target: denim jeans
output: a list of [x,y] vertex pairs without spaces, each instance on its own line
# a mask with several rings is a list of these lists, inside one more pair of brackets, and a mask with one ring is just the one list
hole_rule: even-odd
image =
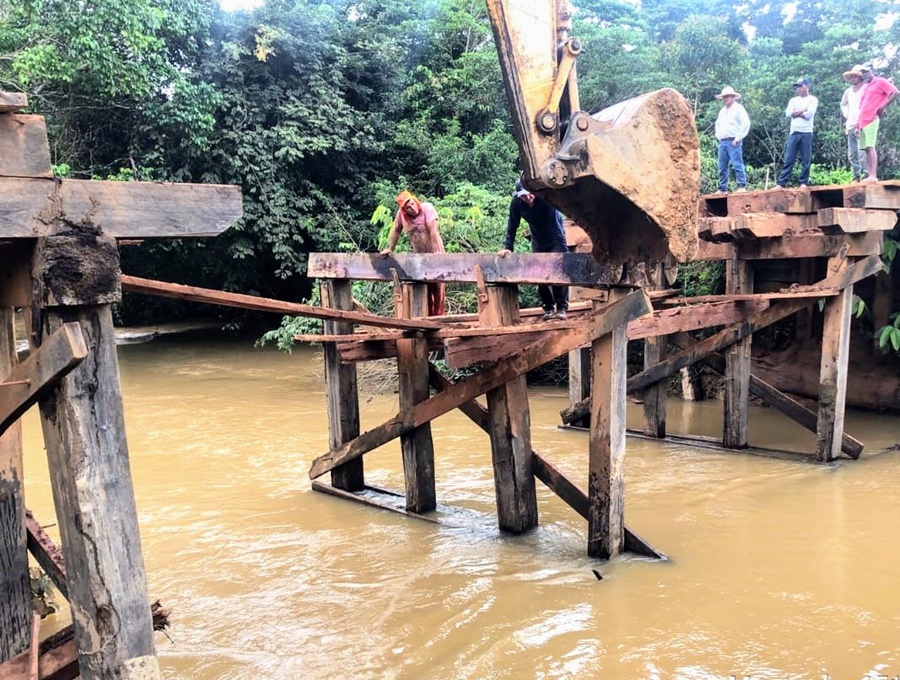
[[864,175],[868,176],[868,159],[866,153],[859,149],[859,139],[858,134],[855,129],[847,132],[848,152],[848,158],[854,179],[859,179]]
[[794,132],[789,136],[785,150],[783,167],[776,184],[780,186],[787,186],[791,178],[793,167],[799,154],[801,161],[801,171],[798,180],[801,185],[809,183],[810,165],[811,165],[813,133],[809,132]]
[[747,182],[744,163],[742,156],[742,142],[738,142],[737,146],[733,146],[733,138],[728,138],[719,141],[718,152],[719,190],[727,192],[729,175],[729,164],[733,167],[735,175],[736,184],[739,188],[746,187]]

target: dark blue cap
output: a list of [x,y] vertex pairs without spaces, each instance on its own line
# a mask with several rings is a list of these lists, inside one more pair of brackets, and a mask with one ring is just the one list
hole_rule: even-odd
[[799,79],[793,84],[794,87],[798,87],[802,85],[809,85],[810,83],[809,79],[804,77]]

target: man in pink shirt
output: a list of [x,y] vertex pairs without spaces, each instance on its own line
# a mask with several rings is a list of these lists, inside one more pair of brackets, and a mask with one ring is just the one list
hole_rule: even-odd
[[[382,257],[390,256],[403,231],[408,235],[414,253],[442,253],[446,251],[438,228],[438,217],[435,207],[430,203],[421,201],[408,191],[402,191],[396,198],[399,208],[396,214],[394,224],[388,240],[387,247],[380,253]],[[443,283],[428,283],[428,304],[430,316],[440,316],[445,314],[445,288]]]
[[876,140],[880,119],[886,108],[898,95],[898,88],[886,79],[875,75],[871,64],[865,64],[860,69],[865,89],[861,101],[859,118],[857,124],[857,128],[859,135],[859,148],[866,151],[869,172],[866,181],[877,181],[877,163]]

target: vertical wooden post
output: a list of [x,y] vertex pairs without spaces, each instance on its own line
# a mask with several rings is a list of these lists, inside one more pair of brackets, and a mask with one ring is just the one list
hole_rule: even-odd
[[[400,437],[404,472],[407,510],[418,513],[430,512],[436,509],[434,450],[430,423],[427,423]],[[419,403],[429,398],[428,366],[428,341],[423,339],[406,339],[397,341],[397,359],[399,375],[399,399],[401,413]],[[405,318],[428,316],[428,290],[426,284],[402,284],[401,316]]]
[[[589,347],[575,349],[568,353],[568,392],[571,407],[590,397],[590,382],[591,356]],[[586,416],[572,422],[571,425],[581,427],[587,427],[590,419]]]
[[[848,368],[853,291],[852,285],[844,289],[838,296],[826,299],[824,310],[817,430],[817,444],[816,459],[821,462],[828,462],[840,456],[843,436]],[[829,258],[829,273],[837,272],[850,263],[840,258]]]
[[[747,448],[749,441],[749,386],[751,367],[751,354],[752,334],[728,348],[726,355],[726,369],[724,377],[724,413],[723,446],[735,449]],[[752,293],[754,289],[752,262],[744,260],[740,260],[736,254],[727,264],[726,275],[726,292],[730,294]]]
[[[335,343],[324,343],[324,356],[327,408],[329,427],[329,447],[334,449],[358,436],[360,432],[360,418],[358,392],[357,371],[355,364],[341,364]],[[323,306],[341,310],[353,310],[353,305],[351,281],[343,279],[323,280],[320,290]],[[364,460],[360,457],[336,468],[331,473],[331,482],[334,487],[347,491],[359,491],[364,489]],[[325,334],[348,334],[354,332],[351,324],[326,320],[324,327]]]
[[[20,423],[16,422],[0,436],[0,664],[28,649],[31,632],[31,602],[28,567],[23,488],[22,436]],[[0,384],[17,364],[14,324],[14,309],[0,304]]]
[[[814,307],[799,310],[795,316],[795,338],[800,344],[813,337],[813,319]],[[802,285],[808,285],[813,283],[817,280],[816,273],[816,264],[817,260],[813,258],[803,258],[798,261],[798,283]]]
[[68,598],[72,613],[81,677],[85,680],[116,678],[158,680],[159,670],[154,647],[151,615],[127,448],[112,316],[109,303],[120,298],[118,256],[115,240],[86,233],[38,238],[33,273],[35,296],[32,318],[38,329],[38,344],[66,322],[80,322],[89,356],[57,384],[39,403],[52,489],[67,571]]
[[588,487],[589,506],[588,527],[588,556],[610,559],[624,550],[624,489],[625,455],[627,355],[626,325],[622,325],[610,333],[599,338],[592,343],[593,356],[589,448],[589,464]]
[[[521,533],[537,527],[539,520],[538,516],[531,441],[530,414],[525,376],[520,376],[501,387],[487,392],[491,443],[499,528],[506,532]],[[480,325],[487,327],[519,323],[518,287],[514,285],[499,285],[487,287],[487,301],[480,313]]]
[[[657,438],[666,438],[666,404],[668,380],[659,381],[643,391],[643,431],[645,435]],[[666,336],[647,337],[644,341],[644,369],[651,368],[665,359],[667,341]],[[647,274],[647,290],[658,290],[663,288],[665,284],[663,262],[650,264]]]

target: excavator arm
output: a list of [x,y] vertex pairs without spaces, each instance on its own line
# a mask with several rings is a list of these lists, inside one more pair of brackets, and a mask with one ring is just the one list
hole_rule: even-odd
[[692,111],[684,98],[672,88],[661,89],[626,101],[592,115],[580,109],[576,64],[583,45],[571,35],[571,10],[568,0],[486,0],[497,46],[526,185],[585,229],[591,237],[596,259],[616,265],[675,259],[687,262],[697,250],[697,213],[700,179],[699,141]]

